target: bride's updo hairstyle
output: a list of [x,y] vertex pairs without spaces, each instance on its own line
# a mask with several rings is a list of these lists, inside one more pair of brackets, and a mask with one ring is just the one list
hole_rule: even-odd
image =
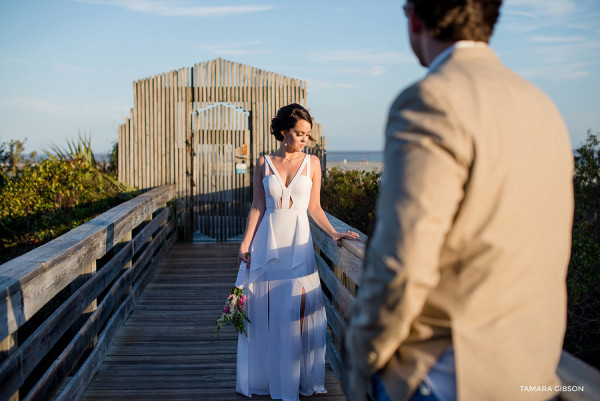
[[[276,115],[272,120],[270,129],[272,136],[273,134],[278,141],[283,141],[282,131],[286,132],[294,127],[299,120],[305,120],[312,126],[312,119],[309,112],[299,104],[293,103],[279,109]],[[309,135],[309,140],[314,141],[314,139]]]

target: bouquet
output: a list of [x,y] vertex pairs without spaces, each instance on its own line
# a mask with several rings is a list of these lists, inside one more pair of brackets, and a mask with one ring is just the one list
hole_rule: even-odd
[[245,321],[250,322],[245,307],[247,296],[243,294],[243,288],[235,287],[231,289],[221,316],[217,320],[217,333],[219,334],[221,327],[229,321],[239,333],[243,333],[248,336],[245,325]]

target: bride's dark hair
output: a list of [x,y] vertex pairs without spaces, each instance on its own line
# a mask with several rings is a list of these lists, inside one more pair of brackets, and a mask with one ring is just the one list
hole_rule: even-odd
[[[270,129],[272,136],[273,134],[278,141],[283,141],[284,138],[281,132],[286,131],[294,127],[299,120],[306,120],[312,127],[313,123],[309,112],[303,107],[297,103],[293,103],[283,107],[278,110],[276,116],[272,120]],[[309,136],[310,140],[315,140]]]

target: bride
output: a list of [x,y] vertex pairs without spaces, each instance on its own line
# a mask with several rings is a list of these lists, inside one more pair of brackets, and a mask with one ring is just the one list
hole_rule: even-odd
[[239,251],[238,261],[244,272],[242,285],[247,296],[247,310],[251,323],[247,324],[248,337],[242,334],[238,338],[236,391],[249,397],[253,394],[266,395],[287,401],[299,400],[299,396],[324,392],[326,333],[326,317],[319,277],[316,266],[307,210],[318,225],[339,245],[342,238],[354,239],[359,237],[355,232],[339,233],[333,228],[320,205],[321,167],[318,157],[303,153],[303,149],[311,138],[312,120],[308,111],[296,103],[280,108],[271,124],[271,132],[281,144],[277,152],[259,157],[254,173],[253,200],[246,230]]

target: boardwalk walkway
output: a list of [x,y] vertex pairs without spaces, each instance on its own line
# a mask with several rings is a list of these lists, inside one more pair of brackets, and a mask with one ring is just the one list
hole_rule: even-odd
[[[217,337],[215,320],[219,315],[229,288],[233,285],[237,271],[235,267],[238,245],[232,244],[202,244],[176,243],[158,267],[153,277],[134,310],[112,343],[108,355],[81,400],[249,400],[235,391],[237,335],[229,325]],[[319,401],[341,401],[345,398],[333,372],[327,364],[325,387],[329,393],[300,399]],[[253,396],[251,400],[270,400],[270,397]]]

